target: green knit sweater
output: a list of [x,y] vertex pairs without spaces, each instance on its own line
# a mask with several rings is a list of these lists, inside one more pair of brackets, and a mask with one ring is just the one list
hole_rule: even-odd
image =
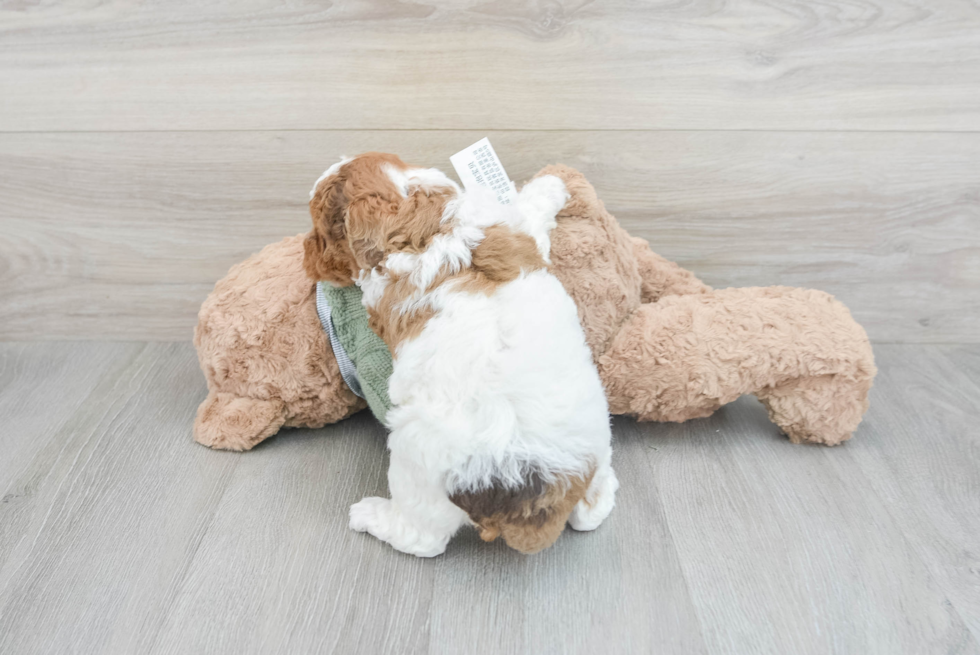
[[[366,400],[372,412],[383,424],[391,403],[388,393],[388,382],[392,372],[392,356],[386,344],[369,326],[367,313],[362,304],[362,291],[356,286],[336,287],[320,282],[317,286],[317,307],[321,322],[327,332],[345,380],[354,392]],[[326,312],[322,310],[321,296],[329,308]],[[356,380],[351,378],[350,363],[355,370]]]

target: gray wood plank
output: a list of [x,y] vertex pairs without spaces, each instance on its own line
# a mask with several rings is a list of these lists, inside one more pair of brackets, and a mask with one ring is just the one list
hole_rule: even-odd
[[884,500],[888,514],[895,520],[976,638],[980,642],[980,426],[980,346],[939,346],[910,350],[894,346],[877,347],[880,370],[872,402],[887,410],[874,413],[865,429],[871,438],[854,442],[852,450],[875,493]]
[[80,343],[53,342],[44,344],[32,343],[0,343],[0,449],[4,453],[0,460],[0,493],[8,503],[29,490],[9,488],[10,482],[19,477],[34,458],[47,447],[60,448],[60,444],[52,444],[64,431],[66,424],[83,404],[91,401],[100,402],[99,385],[116,378],[142,348],[139,344],[122,345],[96,342]]
[[614,422],[614,464],[621,486],[613,513],[596,532],[578,533],[568,528],[554,547],[529,559],[499,543],[483,544],[474,531],[467,530],[452,542],[437,570],[432,608],[430,653],[469,653],[478,643],[477,652],[524,653],[669,653],[688,654],[708,652],[657,491],[650,482],[644,452],[651,447],[649,439],[638,439],[631,420],[617,416]]
[[[491,137],[510,174],[520,182],[549,162],[559,161],[581,168],[628,231],[649,239],[657,252],[690,268],[716,287],[782,284],[823,288],[846,302],[874,340],[906,342],[977,342],[976,320],[980,313],[980,180],[980,134],[731,133],[727,132],[494,132]],[[189,339],[200,302],[229,267],[273,240],[308,230],[307,191],[322,169],[341,154],[377,149],[399,152],[409,161],[448,168],[448,155],[483,136],[482,132],[372,131],[368,132],[0,134],[0,339],[76,338]]]
[[[54,440],[58,447],[45,449],[11,483],[16,488],[33,487],[30,492],[0,506],[0,524],[5,524],[3,549],[9,552],[0,571],[0,653],[145,652],[210,522],[214,507],[237,460],[195,445],[189,434],[196,404],[203,398],[204,384],[190,344],[155,344],[147,347],[117,374],[96,384],[88,401],[61,427]],[[132,347],[124,344],[115,346],[123,357]],[[29,432],[12,437],[30,439]]]
[[103,407],[106,393],[143,348],[140,344],[121,345],[90,342],[91,343],[0,344],[0,492],[0,588],[4,577],[3,570],[19,548],[24,546],[39,498],[50,488],[52,467],[72,460],[76,454],[65,446],[65,437],[73,428],[73,418],[82,407]]
[[[305,652],[435,653],[461,652],[870,653],[980,652],[974,630],[980,616],[976,580],[977,456],[974,427],[980,388],[972,378],[980,358],[978,347],[879,346],[880,375],[867,420],[853,440],[836,449],[794,446],[778,435],[755,400],[742,399],[709,419],[678,425],[640,424],[619,417],[615,423],[615,463],[624,487],[609,521],[594,533],[565,533],[553,549],[528,559],[464,530],[434,561],[411,558],[346,527],[348,505],[366,495],[386,492],[384,432],[366,413],[322,430],[288,430],[248,454],[212,452],[190,441],[190,424],[205,387],[190,344],[153,344],[3,345],[0,370],[0,417],[25,425],[39,408],[7,394],[21,383],[36,403],[45,378],[53,389],[73,390],[70,380],[86,381],[88,394],[60,421],[44,423],[59,448],[41,447],[4,482],[10,489],[38,479],[32,493],[0,503],[0,544],[9,555],[0,564],[0,652],[300,653]],[[33,438],[29,431],[3,432],[4,446]],[[86,370],[96,357],[110,362],[101,375]]]
[[[312,438],[319,431],[301,431],[279,436],[241,461],[156,646],[155,652],[249,652],[492,653],[578,652],[593,647],[609,653],[648,651],[690,653],[704,652],[683,580],[662,523],[640,524],[625,516],[593,534],[567,533],[552,550],[529,559],[499,544],[483,544],[472,530],[463,530],[440,559],[424,561],[402,555],[369,536],[347,530],[347,508],[363,496],[386,493],[384,435],[368,415],[360,415],[336,427],[343,435]],[[656,500],[641,492],[625,494],[622,513],[656,511]],[[633,557],[627,543],[649,544],[640,557]],[[638,607],[642,616],[658,616],[657,622],[638,621]],[[624,479],[632,483],[631,467],[625,461]]]
[[343,652],[398,653],[426,652],[428,638],[427,625],[434,563],[402,555],[347,529],[348,507],[365,495],[364,489],[385,485],[384,431],[369,414],[364,414],[319,431],[288,431],[245,455],[224,454],[241,460],[155,643],[154,653],[214,652],[243,653],[274,652]]
[[[525,558],[499,544],[485,545],[469,530],[452,542],[445,556],[428,562],[398,554],[381,542],[346,529],[348,506],[363,496],[386,493],[384,434],[370,416],[362,414],[325,431],[289,431],[245,456],[227,454],[240,460],[155,642],[154,652],[365,652],[378,653],[527,652],[572,652],[599,647],[605,652],[634,652],[657,648],[659,652],[704,652],[682,577],[662,522],[642,523],[623,519],[593,534],[566,534],[556,547],[536,558]],[[657,513],[656,500],[643,491],[627,492],[620,501],[624,512]],[[640,558],[628,556],[628,543],[651,543]],[[624,482],[634,482],[627,451],[623,469]],[[660,619],[637,624],[636,608]]]
[[[778,434],[759,402],[745,397],[708,419],[674,426],[650,424],[635,425],[636,438],[656,444],[657,450],[645,451],[651,483],[656,485],[710,653],[871,653],[980,652],[980,647],[937,579],[891,515],[888,502],[878,497],[853,453],[854,446],[887,438],[882,432],[859,428],[854,441],[838,448],[794,447]],[[881,424],[894,410],[893,402],[881,401],[880,396],[873,399],[868,422]]]
[[161,3],[5,3],[0,12],[0,130],[320,129],[324,128],[547,129],[759,129],[980,130],[980,7],[968,0],[845,1],[807,2],[672,3],[482,0],[435,4],[382,0],[284,4],[267,0],[199,4],[186,1]]

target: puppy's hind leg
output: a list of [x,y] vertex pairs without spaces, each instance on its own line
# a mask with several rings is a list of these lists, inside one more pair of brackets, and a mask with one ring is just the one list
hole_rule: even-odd
[[402,552],[422,557],[432,557],[443,553],[448,542],[462,524],[468,522],[467,515],[449,500],[445,488],[444,476],[440,472],[427,470],[398,449],[392,449],[388,476],[391,499],[372,497],[365,498],[351,507],[349,527],[354,530],[369,533]]
[[605,462],[598,467],[585,496],[574,507],[569,518],[569,523],[574,530],[581,531],[588,531],[595,530],[610,513],[615,504],[615,494],[619,487],[619,483],[607,457]]

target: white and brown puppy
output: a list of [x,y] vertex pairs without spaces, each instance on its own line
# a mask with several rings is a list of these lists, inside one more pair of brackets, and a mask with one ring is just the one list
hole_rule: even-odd
[[350,528],[371,533],[401,551],[421,556],[438,556],[460,526],[472,520],[486,541],[502,536],[511,547],[528,554],[552,545],[568,522],[577,530],[594,530],[611,511],[618,483],[612,469],[607,400],[578,320],[576,305],[549,270],[550,230],[569,195],[560,179],[546,175],[525,185],[514,205],[499,205],[490,192],[464,192],[439,170],[412,168],[393,155],[370,153],[332,165],[316,184],[310,206],[315,227],[305,241],[305,268],[311,277],[337,285],[359,284],[373,329],[386,341],[395,359],[389,390],[393,407],[388,413],[391,499],[365,498],[350,508]]

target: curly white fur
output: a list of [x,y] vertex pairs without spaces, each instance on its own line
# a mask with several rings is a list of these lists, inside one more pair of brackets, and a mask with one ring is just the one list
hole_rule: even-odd
[[[469,266],[471,249],[480,243],[485,227],[502,222],[533,237],[545,259],[550,251],[549,232],[569,195],[560,179],[547,175],[526,185],[514,206],[500,206],[490,193],[466,192],[451,204],[455,226],[451,233],[437,238],[423,253],[391,255],[385,263],[389,270],[408,275],[419,291],[401,311],[412,311],[422,302],[437,310],[418,337],[401,343],[397,349],[389,393],[394,406],[388,413],[390,458],[389,479],[391,499],[367,498],[351,507],[350,528],[368,532],[403,552],[425,557],[441,554],[452,535],[469,517],[448,498],[453,492],[481,490],[495,484],[518,487],[531,469],[540,472],[549,483],[571,475],[586,476],[595,467],[592,484],[570,518],[573,529],[594,530],[612,509],[618,483],[610,465],[611,453],[607,401],[579,322],[576,306],[557,279],[545,269],[527,273],[499,287],[491,296],[459,291],[450,283],[425,292],[439,271]],[[366,306],[374,305],[388,281],[378,270],[360,275]],[[426,182],[437,185],[436,177],[427,170]]]

